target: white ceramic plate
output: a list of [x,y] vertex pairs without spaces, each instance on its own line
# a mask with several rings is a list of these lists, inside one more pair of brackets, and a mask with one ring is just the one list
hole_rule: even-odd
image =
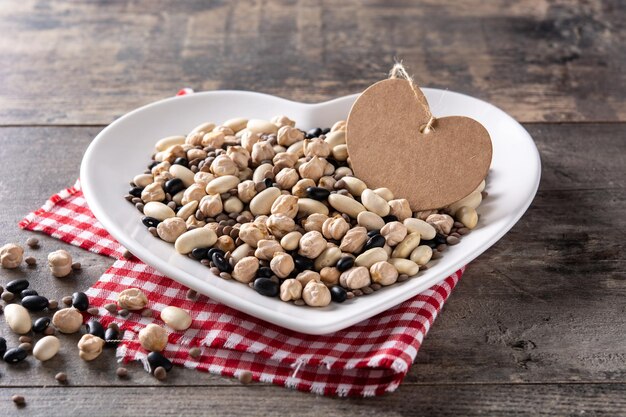
[[128,192],[128,181],[145,170],[156,141],[164,136],[185,134],[199,124],[208,121],[221,122],[234,117],[269,119],[277,114],[284,114],[296,121],[299,128],[325,127],[346,118],[357,94],[318,104],[304,104],[253,92],[229,91],[213,91],[166,99],[137,109],[116,120],[97,136],[86,151],[81,166],[81,182],[88,203],[95,216],[114,237],[140,259],[175,280],[229,306],[283,327],[310,334],[324,334],[340,330],[384,311],[431,287],[474,259],[500,239],[518,220],[529,206],[536,192],[540,177],[540,158],[532,139],[525,129],[507,114],[490,104],[462,94],[434,89],[423,89],[436,116],[461,115],[472,117],[482,123],[490,133],[493,143],[493,159],[487,187],[489,196],[479,208],[480,220],[477,228],[462,239],[460,244],[449,248],[441,259],[436,261],[432,267],[406,282],[382,289],[370,295],[322,308],[300,307],[258,294],[247,286],[237,282],[224,280],[211,274],[205,266],[175,252],[173,245],[154,238],[140,222],[140,213],[122,197]]

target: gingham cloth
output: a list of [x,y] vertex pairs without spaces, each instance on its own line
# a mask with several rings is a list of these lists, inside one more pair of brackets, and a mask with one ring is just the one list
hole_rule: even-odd
[[[92,305],[100,308],[100,320],[105,326],[113,320],[125,331],[124,342],[118,347],[117,356],[125,362],[139,360],[146,364],[147,352],[137,343],[137,332],[150,323],[164,324],[157,315],[165,306],[174,305],[189,311],[193,319],[192,326],[187,331],[169,333],[169,341],[164,354],[176,364],[226,376],[238,376],[241,372],[250,371],[256,380],[323,395],[356,396],[372,396],[394,391],[405,377],[430,326],[463,273],[462,269],[421,294],[387,311],[344,330],[324,336],[307,335],[273,325],[218,303],[204,296],[191,300],[186,298],[187,288],[164,276],[142,262],[123,258],[124,248],[111,237],[95,218],[89,209],[77,182],[74,186],[54,195],[38,210],[27,215],[18,225],[23,229],[43,232],[68,243],[115,259],[114,263],[87,292]],[[147,296],[154,315],[150,319],[133,312],[125,318],[110,315],[102,306],[116,301],[118,293],[130,287],[140,288]],[[195,360],[188,355],[191,347],[201,347],[202,355]]]

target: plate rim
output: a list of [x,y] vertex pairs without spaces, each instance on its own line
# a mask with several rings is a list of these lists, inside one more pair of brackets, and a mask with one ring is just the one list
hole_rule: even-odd
[[[92,182],[89,166],[102,139],[118,124],[148,109],[178,100],[189,99],[193,100],[216,95],[231,94],[247,96],[259,96],[265,99],[278,100],[290,105],[305,108],[322,107],[346,100],[355,100],[359,93],[348,95],[317,103],[303,103],[264,93],[240,90],[215,90],[194,93],[187,95],[170,97],[146,104],[127,113],[114,121],[97,134],[85,152],[81,163],[80,172],[81,187],[88,205],[96,218],[111,235],[122,245],[135,254],[147,249],[128,235],[118,231],[118,226],[108,216],[105,209],[100,205],[91,186]],[[347,319],[330,323],[319,324],[278,312],[280,323],[265,307],[256,305],[229,292],[214,286],[210,292],[204,288],[199,290],[214,300],[261,320],[302,333],[317,335],[335,332],[372,317],[395,306],[441,282],[460,268],[450,265],[429,280],[428,288],[417,291],[409,291],[410,295],[403,298],[393,305],[383,302],[374,308],[368,309],[366,316],[359,315],[356,319]],[[477,98],[461,93],[441,89],[423,88],[425,92],[457,95],[477,101],[514,123],[523,137],[531,146],[535,169],[532,190],[526,197],[521,210],[493,235],[471,250],[463,258],[463,266],[468,264],[487,250],[499,240],[515,225],[528,209],[537,193],[541,176],[541,160],[539,152],[529,132],[511,116],[492,104]],[[191,274],[184,270],[171,265],[166,260],[154,259],[146,261],[137,256],[141,260],[169,278],[191,288],[198,289],[194,283],[183,277],[177,275]],[[226,293],[231,298],[225,301],[221,293]]]

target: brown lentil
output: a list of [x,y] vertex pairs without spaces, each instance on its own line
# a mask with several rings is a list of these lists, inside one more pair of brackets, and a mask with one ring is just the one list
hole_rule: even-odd
[[154,377],[158,380],[165,380],[167,376],[167,372],[164,367],[158,366],[154,371]]
[[71,268],[76,271],[81,270],[82,268],[82,266],[80,262],[75,262],[71,264]]
[[141,316],[144,317],[148,318],[153,316],[153,310],[149,308],[145,308],[145,309],[141,311]]
[[37,238],[31,237],[32,238],[28,238],[26,242],[27,246],[33,249],[35,249],[39,247],[39,241]]
[[201,356],[201,352],[200,348],[196,347],[194,347],[189,350],[189,356],[195,359]]
[[105,304],[104,307],[109,313],[114,315],[117,314],[118,309],[116,304],[114,303],[107,303],[109,304]]
[[249,371],[242,371],[238,376],[238,380],[243,384],[248,384],[252,382],[253,374]]
[[65,373],[61,372],[60,372],[55,375],[55,380],[60,383],[62,384],[67,382],[67,376]]
[[24,406],[26,402],[24,396],[20,395],[14,395],[11,397],[14,404],[15,404],[19,407]]
[[35,266],[37,263],[36,259],[34,257],[30,256],[29,256],[24,259],[25,263],[29,266]]
[[32,338],[27,336],[20,336],[18,339],[20,343],[32,343]]
[[116,374],[119,379],[120,378],[126,378],[128,375],[128,371],[126,368],[122,367],[118,368],[117,367]]
[[90,307],[92,308],[87,309],[87,313],[91,314],[89,315],[98,316],[99,314],[99,308],[94,307]]
[[64,305],[70,306],[72,303],[72,297],[70,296],[64,296],[61,300]]

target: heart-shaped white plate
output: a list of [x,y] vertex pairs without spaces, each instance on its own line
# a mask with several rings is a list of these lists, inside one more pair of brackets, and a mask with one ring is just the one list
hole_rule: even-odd
[[224,280],[211,274],[205,266],[175,251],[173,245],[154,238],[140,222],[140,213],[122,197],[128,192],[128,181],[145,170],[156,141],[163,137],[184,134],[202,122],[211,121],[219,123],[234,117],[269,119],[283,113],[295,121],[300,129],[331,126],[336,120],[345,120],[357,95],[353,95],[318,104],[304,104],[260,93],[236,91],[213,91],[165,99],[134,110],[114,122],[98,134],[85,153],[81,167],[81,184],[88,203],[95,216],[114,237],[140,259],[175,280],[222,303],[262,319],[293,330],[311,334],[324,334],[340,330],[375,315],[408,299],[434,285],[474,259],[500,239],[518,220],[529,206],[536,192],[540,177],[540,161],[538,152],[528,132],[512,118],[493,105],[459,93],[425,88],[425,93],[435,116],[462,115],[471,117],[482,123],[490,133],[493,144],[493,159],[487,187],[489,196],[479,208],[480,221],[477,228],[462,239],[460,244],[449,248],[430,268],[412,279],[380,290],[372,294],[322,308],[301,307],[263,296],[241,283]]

